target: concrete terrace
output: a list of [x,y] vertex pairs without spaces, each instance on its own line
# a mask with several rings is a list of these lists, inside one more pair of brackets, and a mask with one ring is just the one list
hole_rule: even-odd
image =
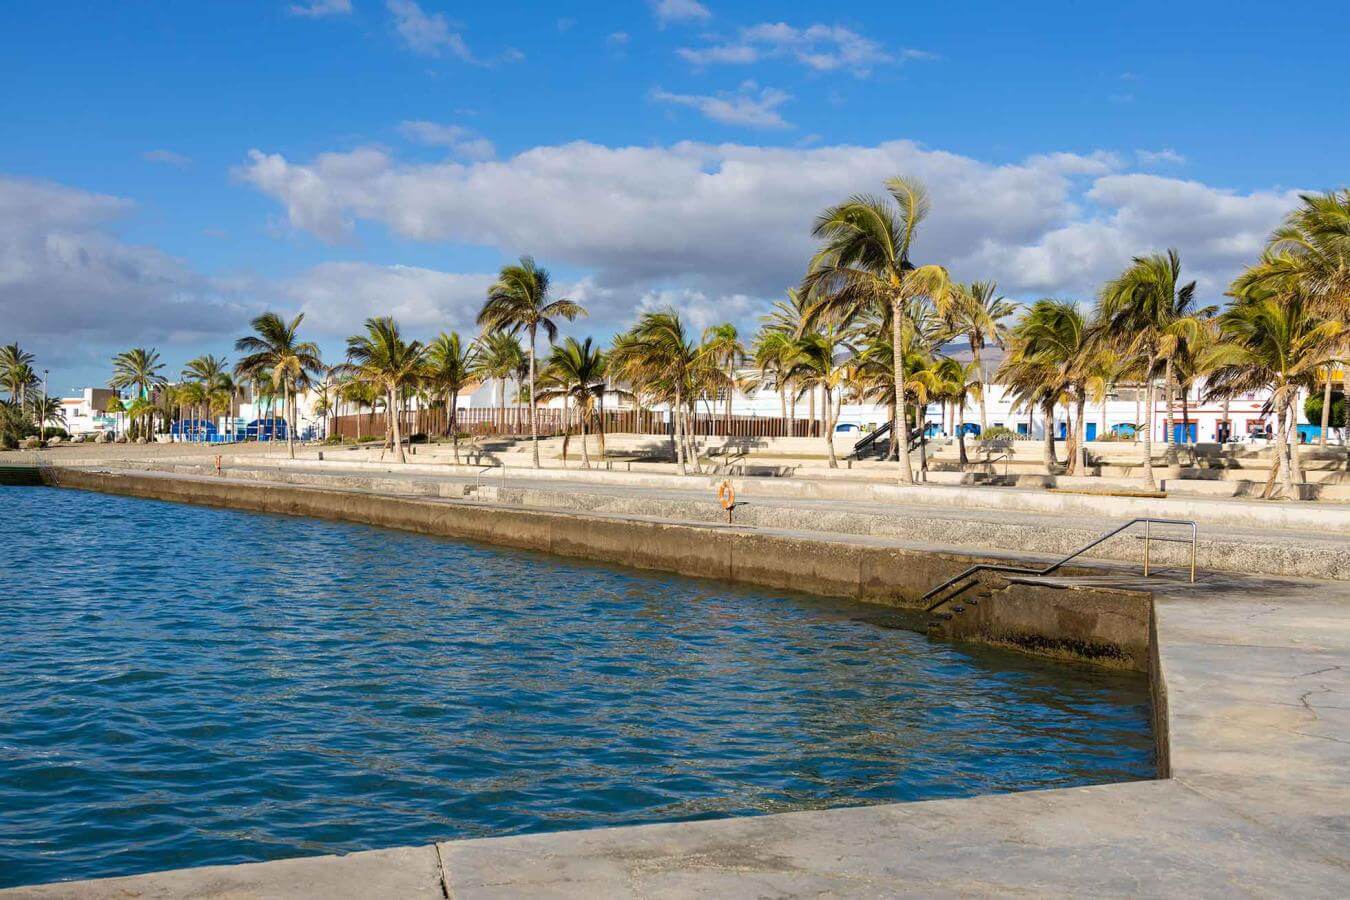
[[[1350,866],[1350,581],[1255,574],[1277,557],[1308,546],[1332,561],[1350,553],[1346,522],[1327,521],[1320,530],[1224,525],[1221,505],[1201,538],[1259,547],[1244,571],[1202,571],[1199,585],[1136,575],[1139,549],[1133,542],[1103,561],[1100,583],[1153,593],[1166,770],[1163,780],[951,800],[790,813],[762,817],[458,841],[423,846],[0,891],[2,898],[607,897],[1090,895],[1095,896],[1344,896]],[[707,515],[708,478],[689,489],[599,485],[574,476],[545,486],[527,476],[509,479],[496,500],[473,496],[486,481],[467,475],[371,472],[360,467],[242,461],[222,478],[190,472],[135,472],[143,466],[104,459],[89,464],[187,487],[223,482],[329,495],[382,495],[455,507],[528,509],[528,491],[545,491],[533,509],[567,510],[563,497],[607,498],[565,514],[607,521],[666,521],[711,538],[728,530]],[[1065,541],[1082,528],[1097,533],[1118,519],[1109,497],[1096,520],[1082,513],[907,504],[898,516],[895,502],[758,496],[750,486],[744,516],[763,508],[791,520],[746,522],[732,530],[783,534],[805,544],[930,547],[933,552],[1010,543],[999,555],[1040,556],[1057,550],[1032,544],[1028,536],[1059,528]],[[954,524],[945,532],[906,533],[906,537],[820,525],[844,514]],[[283,474],[314,473],[351,480],[300,486]],[[1166,504],[1153,501],[1156,515],[1172,515]],[[966,544],[950,541],[951,534],[972,535]],[[1262,508],[1247,501],[1207,501]],[[433,481],[434,491],[411,484]]]

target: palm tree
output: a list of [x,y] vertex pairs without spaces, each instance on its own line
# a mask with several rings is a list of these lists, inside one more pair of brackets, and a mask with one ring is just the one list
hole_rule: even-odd
[[47,395],[29,398],[30,412],[39,429],[39,440],[45,442],[47,438],[46,432],[50,422],[66,423],[65,411],[59,398]]
[[[1166,254],[1136,257],[1128,268],[1104,287],[1099,299],[1098,316],[1100,328],[1120,341],[1122,349],[1140,369],[1148,393],[1143,454],[1145,484],[1149,490],[1156,490],[1152,461],[1152,443],[1155,413],[1153,382],[1161,362],[1171,358],[1188,339],[1195,338],[1203,326],[1194,309],[1195,282],[1180,284],[1181,260],[1176,250],[1168,250]],[[1170,368],[1165,379],[1170,392]],[[1165,436],[1170,446],[1171,435]]]
[[[214,405],[212,398],[221,391],[232,392],[234,387],[233,380],[230,375],[227,360],[207,354],[193,359],[186,363],[180,375],[186,380],[193,381],[201,386],[201,396],[197,402],[209,413]],[[205,428],[202,428],[202,437],[206,439]]]
[[235,365],[236,374],[259,382],[270,381],[273,387],[281,389],[287,426],[287,443],[290,458],[294,459],[295,406],[297,393],[308,385],[310,376],[323,370],[319,349],[313,342],[301,341],[297,333],[305,314],[299,313],[288,323],[274,312],[267,312],[251,320],[254,333],[240,338],[234,343],[237,352],[248,354]]
[[390,316],[369,318],[365,322],[366,334],[351,336],[347,342],[348,367],[355,376],[379,388],[384,392],[387,413],[392,423],[392,437],[398,462],[405,463],[406,459],[402,444],[399,417],[399,397],[404,390],[415,385],[422,375],[425,349],[419,341],[406,342],[402,339],[398,325]]
[[983,396],[985,376],[977,359],[965,364],[949,356],[944,356],[936,361],[935,372],[938,379],[939,397],[951,405],[956,412],[959,455],[959,468],[964,472],[969,462],[965,442],[965,428],[960,414],[972,396],[978,398],[983,409]]
[[[580,421],[584,468],[590,468],[590,459],[587,441],[590,421],[600,421],[601,453],[603,459],[603,398],[607,388],[605,380],[606,359],[604,353],[593,345],[589,336],[582,343],[568,336],[562,344],[553,348],[547,369],[550,385],[539,393],[540,398],[545,400],[560,397],[574,403]],[[566,467],[569,434],[565,429],[563,444],[563,462]]]
[[118,389],[134,389],[137,398],[145,399],[158,387],[168,382],[162,374],[163,365],[157,351],[153,349],[134,348],[114,357],[113,362],[114,374],[109,383],[111,387]]
[[746,349],[739,337],[736,327],[728,322],[706,328],[703,337],[703,349],[710,357],[713,362],[725,369],[725,381],[726,399],[725,412],[726,430],[729,437],[731,432],[732,407],[733,397],[737,387],[735,368],[739,360],[745,355]]
[[147,422],[152,429],[154,405],[150,401],[153,392],[168,383],[162,372],[163,364],[157,351],[153,349],[133,348],[114,357],[113,362],[114,373],[108,384],[116,390],[128,389],[133,391],[132,403],[126,409],[130,423]]
[[524,256],[517,264],[503,267],[496,282],[489,288],[487,299],[478,317],[478,325],[490,331],[527,332],[528,338],[530,420],[534,468],[540,468],[536,388],[536,350],[537,332],[542,328],[550,344],[556,340],[557,330],[555,319],[561,318],[570,321],[585,313],[584,307],[568,299],[550,299],[550,278],[547,270],[537,267],[532,257]]
[[376,391],[372,384],[359,378],[348,376],[341,381],[338,391],[342,400],[356,406],[356,439],[359,444],[362,437],[361,430],[361,412],[363,408],[371,410],[369,415],[373,416],[377,395]]
[[429,387],[445,401],[447,416],[446,434],[451,436],[455,463],[459,463],[457,412],[457,399],[462,390],[473,382],[477,363],[477,346],[473,343],[465,344],[458,333],[453,331],[448,333],[442,332],[427,348],[425,379]]
[[687,474],[689,464],[699,471],[697,447],[690,438],[687,423],[687,404],[692,404],[695,386],[706,379],[700,369],[710,368],[710,359],[691,343],[678,314],[671,308],[643,313],[631,331],[615,337],[609,356],[611,374],[632,387],[634,392],[655,402],[667,402],[671,411],[672,438],[675,458],[681,474]]
[[1272,288],[1272,283],[1253,282],[1240,276],[1233,292],[1237,301],[1219,317],[1220,339],[1206,351],[1203,365],[1208,370],[1207,389],[1208,397],[1230,397],[1246,391],[1270,390],[1271,395],[1266,407],[1277,415],[1275,468],[1282,470],[1285,489],[1292,496],[1295,480],[1301,480],[1301,465],[1298,458],[1295,405],[1300,392],[1314,385],[1319,369],[1346,353],[1350,337],[1350,327],[1344,317],[1324,318],[1316,313],[1323,307],[1315,298],[1296,290],[1287,294]]
[[[179,406],[185,407],[191,411],[189,415],[195,420],[201,411],[209,403],[209,392],[202,382],[189,381],[182,384],[173,389],[174,399]],[[205,440],[206,434],[203,423],[197,421],[192,431],[198,433],[201,438]]]
[[474,374],[480,379],[497,381],[497,405],[503,429],[505,428],[507,384],[523,366],[528,367],[523,351],[514,335],[501,331],[493,331],[480,336],[475,342],[477,348]]
[[33,368],[35,361],[33,354],[23,351],[16,342],[0,347],[0,383],[10,394],[11,402],[21,407],[26,399],[27,389],[36,383],[36,374]]
[[967,339],[980,383],[978,392],[974,392],[978,398],[981,434],[988,428],[985,396],[988,388],[988,378],[980,352],[992,341],[1001,347],[1005,345],[1008,327],[1002,322],[1019,308],[1020,304],[996,295],[997,287],[994,281],[976,282],[956,286],[953,292],[951,314],[953,330]]
[[906,381],[902,348],[910,301],[925,297],[945,308],[950,283],[945,269],[936,265],[917,266],[909,259],[914,238],[930,207],[926,191],[916,181],[896,177],[885,182],[892,202],[881,197],[858,195],[824,211],[815,222],[812,235],[824,242],[812,260],[801,290],[811,301],[807,318],[811,322],[830,317],[850,320],[868,312],[891,327],[892,377],[897,406],[893,428],[898,437],[901,460],[899,479],[902,484],[913,484],[913,469],[910,461],[908,415],[903,387]]
[[824,429],[830,468],[838,468],[833,435],[843,400],[843,392],[851,367],[840,357],[842,353],[852,354],[854,349],[849,342],[849,336],[834,325],[828,325],[820,330],[805,334],[796,340],[797,346],[792,365],[785,374],[788,379],[802,390],[809,391],[820,389],[823,397]]
[[[1288,291],[1295,285],[1307,297],[1311,311],[1329,318],[1350,318],[1350,188],[1325,193],[1300,195],[1301,205],[1287,216],[1282,226],[1274,232],[1261,262],[1247,270],[1235,281],[1234,290],[1241,291],[1254,286]],[[1320,443],[1325,444],[1330,418],[1333,377],[1336,371],[1345,372],[1345,359],[1328,364],[1324,374]],[[1347,403],[1343,427],[1350,431],[1350,403]],[[1348,383],[1342,373],[1342,387]]]

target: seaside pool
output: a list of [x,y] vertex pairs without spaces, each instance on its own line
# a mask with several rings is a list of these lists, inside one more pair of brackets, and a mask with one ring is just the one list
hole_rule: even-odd
[[49,488],[0,487],[5,517],[0,610],[0,886],[411,844],[434,840],[960,796],[1154,777],[1147,685],[1144,677],[1037,661],[1012,653],[931,641],[921,633],[890,627],[896,615],[875,606],[604,566],[344,523],[270,516]]

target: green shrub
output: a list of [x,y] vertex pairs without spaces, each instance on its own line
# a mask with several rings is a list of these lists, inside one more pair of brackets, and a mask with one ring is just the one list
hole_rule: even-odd
[[[1323,408],[1323,395],[1321,391],[1317,391],[1309,396],[1305,401],[1304,408],[1304,415],[1310,424],[1321,427]],[[1344,393],[1333,390],[1331,411],[1329,427],[1334,428],[1344,427],[1345,422],[1346,400]]]
[[983,432],[980,439],[983,440],[1016,440],[1023,437],[1006,426],[996,425],[990,427]]

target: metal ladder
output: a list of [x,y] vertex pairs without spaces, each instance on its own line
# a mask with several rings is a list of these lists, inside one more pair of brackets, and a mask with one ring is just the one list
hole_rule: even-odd
[[[1196,536],[1197,529],[1194,521],[1188,520],[1142,517],[1133,519],[1109,531],[1049,566],[1039,569],[1002,564],[977,564],[931,589],[920,598],[920,602],[934,601],[925,607],[925,611],[930,613],[957,596],[970,585],[966,582],[978,573],[988,571],[1034,576],[1049,575],[1074,559],[1135,525],[1143,523],[1145,527],[1143,536],[1137,536],[1144,541],[1143,575],[1148,578],[1150,571],[1150,548],[1152,542],[1191,543],[1189,581],[1195,583],[1197,547]],[[1151,528],[1153,524],[1168,525],[1182,525],[1190,527],[1190,540],[1183,538],[1152,535]],[[961,589],[946,596],[940,596],[943,592],[960,583]]]

